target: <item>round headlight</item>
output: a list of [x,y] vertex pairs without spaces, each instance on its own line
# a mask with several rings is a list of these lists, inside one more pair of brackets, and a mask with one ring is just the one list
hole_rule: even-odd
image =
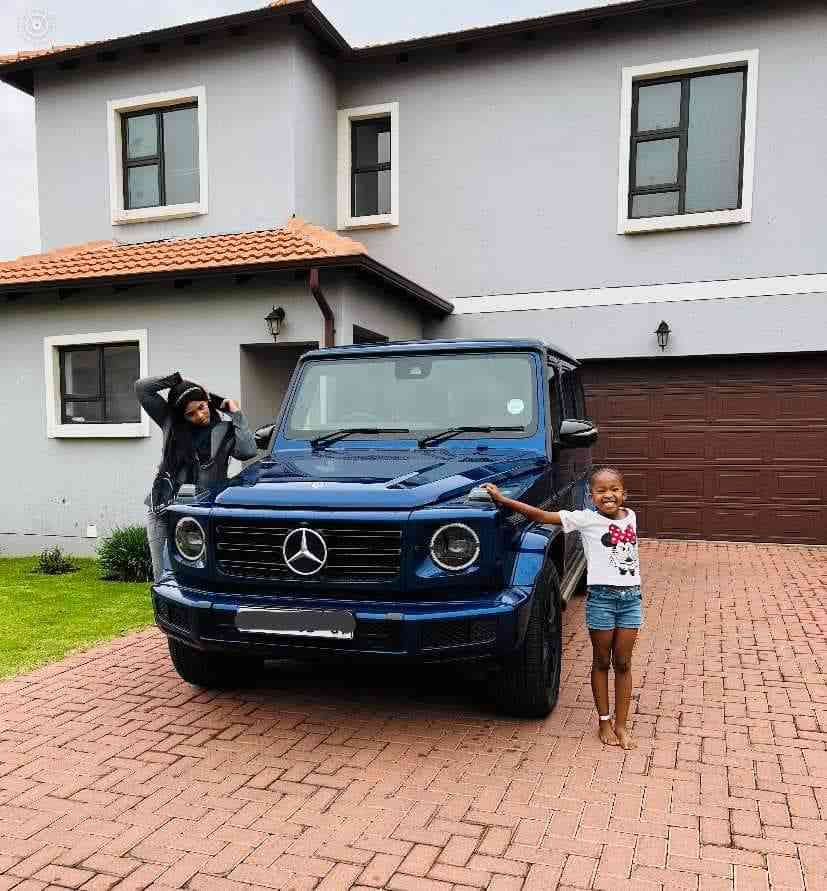
[[191,517],[186,517],[179,520],[176,525],[174,538],[177,551],[186,561],[197,561],[204,555],[206,543],[206,537],[204,529],[198,521]]
[[471,565],[478,559],[480,552],[480,541],[475,531],[463,523],[452,523],[438,529],[431,538],[430,547],[431,557],[437,565],[446,570],[453,571],[463,570]]

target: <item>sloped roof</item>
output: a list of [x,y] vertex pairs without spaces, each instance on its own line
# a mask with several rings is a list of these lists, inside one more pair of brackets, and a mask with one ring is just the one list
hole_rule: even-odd
[[242,273],[330,265],[360,267],[442,312],[451,312],[452,305],[370,258],[364,244],[294,217],[282,228],[237,233],[168,239],[130,244],[108,241],[98,241],[76,245],[0,263],[0,292],[36,290],[43,288],[89,286],[132,282],[174,276],[180,277],[228,272]]
[[275,0],[265,6],[229,15],[131,35],[79,44],[55,46],[0,56],[0,79],[27,92],[33,92],[31,68],[44,64],[74,64],[88,55],[113,53],[132,47],[256,25],[278,17],[301,22],[331,50],[349,59],[355,60],[454,43],[473,41],[566,25],[573,22],[626,15],[643,11],[695,5],[702,0],[583,0],[565,9],[539,16],[449,32],[444,32],[358,47],[352,47],[311,0]]

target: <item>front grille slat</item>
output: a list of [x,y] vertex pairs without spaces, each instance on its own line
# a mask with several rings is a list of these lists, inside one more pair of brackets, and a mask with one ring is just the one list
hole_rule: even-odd
[[284,562],[283,547],[286,536],[298,527],[263,524],[252,521],[248,523],[232,522],[217,523],[215,530],[216,554],[218,569],[225,575],[251,579],[313,583],[331,583],[367,581],[391,581],[399,576],[401,563],[402,528],[382,524],[367,524],[363,526],[339,526],[328,523],[322,526],[307,525],[324,537],[328,548],[328,562],[320,572],[313,576],[302,576],[293,572]]

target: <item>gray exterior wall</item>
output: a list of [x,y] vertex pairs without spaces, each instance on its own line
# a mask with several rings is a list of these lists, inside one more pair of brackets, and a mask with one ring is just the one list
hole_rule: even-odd
[[[287,311],[280,343],[322,341],[323,317],[305,284],[290,276],[257,279],[241,288],[225,281],[184,290],[146,285],[116,297],[108,291],[89,291],[62,302],[50,294],[0,305],[0,381],[0,416],[13,421],[13,435],[0,438],[0,464],[5,468],[0,505],[0,547],[6,553],[31,553],[55,541],[71,552],[90,552],[95,542],[83,538],[87,524],[95,523],[101,536],[116,525],[142,522],[144,498],[161,454],[160,432],[153,423],[148,438],[112,439],[48,439],[46,433],[45,382],[43,343],[46,336],[138,329],[147,329],[149,374],[166,374],[176,370],[226,396],[239,398],[245,409],[245,385],[250,392],[254,423],[267,413],[266,375],[272,374],[273,394],[269,401],[275,413],[288,378],[287,369],[277,363],[257,362],[251,370],[246,346],[273,345],[263,319],[274,303]],[[398,339],[422,336],[422,319],[418,308],[364,281],[333,272],[322,273],[322,285],[337,317],[341,343],[349,343],[353,321]]]
[[[296,30],[262,28],[253,36],[211,40],[200,46],[165,49],[158,55],[133,51],[113,64],[38,74],[36,86],[37,145],[42,250],[99,239],[143,241],[166,237],[280,227],[295,213],[319,224],[335,225],[335,92],[333,76]],[[112,226],[109,202],[109,168],[107,134],[107,101],[203,85],[206,89],[209,213],[186,219]]]
[[[541,310],[455,315],[426,327],[428,337],[512,337],[539,336],[580,359],[743,354],[763,354],[820,351],[827,347],[827,294],[715,299]],[[665,352],[658,348],[654,332],[662,319],[666,319],[672,332]]]
[[[827,132],[827,92],[811,87],[827,80],[827,5],[793,0],[782,4],[756,3],[722,12],[690,8],[666,19],[662,14],[608,19],[600,29],[541,31],[533,42],[519,40],[475,45],[469,52],[412,53],[409,63],[354,64],[340,75],[339,108],[391,101],[400,103],[400,226],[354,233],[377,259],[449,298],[481,294],[702,280],[825,271],[822,195],[827,194],[827,168],[822,159]],[[760,49],[756,162],[753,223],[712,229],[621,236],[616,234],[621,67],[753,49]]]

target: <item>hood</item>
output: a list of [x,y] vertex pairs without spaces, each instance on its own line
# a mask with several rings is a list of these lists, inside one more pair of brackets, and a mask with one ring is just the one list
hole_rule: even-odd
[[531,473],[547,463],[545,456],[522,450],[498,450],[493,448],[486,451],[445,449],[376,451],[364,449],[337,449],[281,453],[255,463],[211,494],[214,506],[249,508],[300,508],[337,510],[360,509],[389,510],[412,509],[458,497],[484,482]]

